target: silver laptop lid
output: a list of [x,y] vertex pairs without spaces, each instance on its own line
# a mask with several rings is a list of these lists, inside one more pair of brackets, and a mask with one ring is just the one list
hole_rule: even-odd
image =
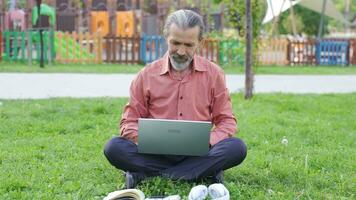
[[157,154],[180,155],[201,156],[207,154],[209,150],[210,133],[212,126],[211,122],[201,121],[176,120],[158,119],[153,119],[139,118],[138,123],[139,130],[138,131],[138,153]]

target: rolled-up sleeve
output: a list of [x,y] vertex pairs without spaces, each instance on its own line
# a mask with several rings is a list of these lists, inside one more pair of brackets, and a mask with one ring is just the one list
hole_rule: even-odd
[[142,70],[132,82],[130,88],[130,98],[124,109],[120,123],[120,128],[121,136],[134,142],[137,143],[138,129],[138,118],[143,118],[147,117],[148,113],[147,102],[147,98],[144,92]]
[[215,126],[211,133],[210,142],[211,145],[214,145],[220,141],[229,137],[232,137],[235,133],[237,129],[237,121],[233,114],[232,109],[232,105],[230,96],[228,90],[226,86],[225,76],[222,70],[217,76],[214,86],[213,93],[213,99],[211,107],[212,109],[212,121]]

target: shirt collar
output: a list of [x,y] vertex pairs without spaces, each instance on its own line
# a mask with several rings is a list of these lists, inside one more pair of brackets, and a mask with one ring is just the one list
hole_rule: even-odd
[[[206,66],[201,63],[203,62],[199,62],[201,58],[195,54],[193,60],[193,71],[207,71]],[[161,70],[160,75],[163,75],[169,72],[169,54],[167,51],[163,57],[163,64]]]

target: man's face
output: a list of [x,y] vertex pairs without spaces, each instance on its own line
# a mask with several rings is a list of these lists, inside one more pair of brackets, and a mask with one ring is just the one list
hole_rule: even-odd
[[190,64],[197,49],[199,45],[199,28],[200,27],[196,26],[192,28],[185,29],[179,28],[175,23],[170,26],[169,34],[167,37],[168,48],[170,61],[173,68],[178,71],[181,71],[187,68]]

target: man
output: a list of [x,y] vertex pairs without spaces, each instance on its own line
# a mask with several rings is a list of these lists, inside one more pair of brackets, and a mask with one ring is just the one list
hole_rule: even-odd
[[[202,17],[192,11],[186,10],[178,10],[168,16],[164,28],[164,33],[168,46],[168,52],[160,59],[146,66],[133,81],[130,88],[130,99],[123,112],[122,119],[120,125],[121,137],[112,138],[106,145],[104,153],[111,164],[117,168],[126,171],[126,187],[131,188],[146,177],[155,176],[165,176],[173,179],[188,180],[194,181],[209,177],[214,182],[222,182],[222,171],[240,164],[246,157],[246,147],[243,141],[232,136],[236,133],[236,120],[232,112],[232,105],[226,85],[224,73],[222,69],[213,63],[199,56],[195,55],[202,40],[204,27]],[[210,135],[210,149],[207,155],[201,157],[162,155],[139,154],[137,146],[138,134],[138,118],[153,118],[203,121],[210,121],[215,125]]]

